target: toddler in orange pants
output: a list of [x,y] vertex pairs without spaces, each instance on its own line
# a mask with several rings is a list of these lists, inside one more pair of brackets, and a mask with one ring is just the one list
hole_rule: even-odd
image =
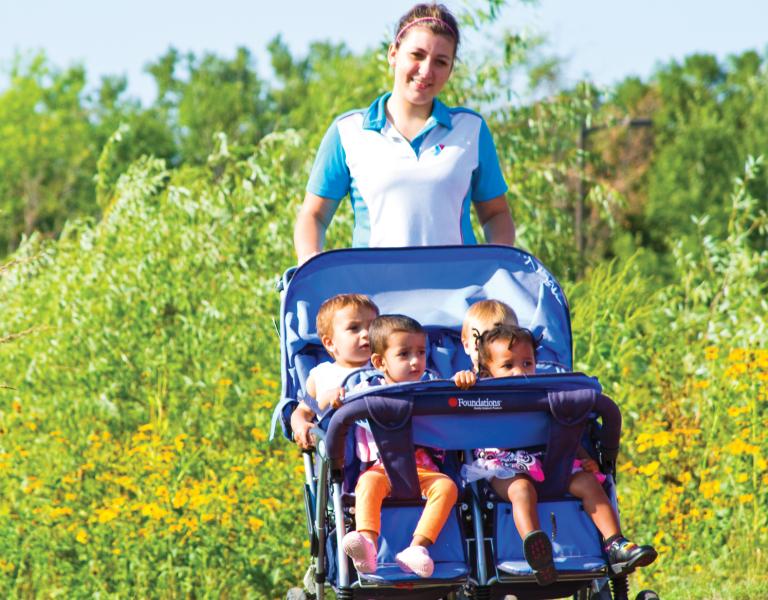
[[[458,490],[453,481],[439,470],[437,465],[442,459],[441,452],[417,446],[416,453],[417,473],[421,491],[427,501],[409,546],[396,555],[397,564],[406,572],[412,572],[422,577],[431,577],[434,565],[427,548],[435,542],[457,500]],[[390,482],[379,459],[375,443],[368,430],[358,426],[356,433],[358,455],[362,462],[375,463],[359,477],[355,490],[355,512],[357,529],[346,534],[342,542],[343,551],[352,559],[356,569],[362,573],[376,572],[376,560],[382,502],[391,492]],[[369,331],[372,364],[384,374],[384,381],[389,384],[421,380],[426,368],[426,333],[417,321],[403,315],[382,315],[372,322]]]

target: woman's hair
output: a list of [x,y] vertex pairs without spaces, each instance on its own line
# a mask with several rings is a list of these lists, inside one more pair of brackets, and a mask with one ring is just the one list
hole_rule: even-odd
[[353,306],[359,309],[366,308],[378,315],[379,310],[375,303],[366,295],[358,294],[339,294],[324,301],[319,308],[316,318],[316,327],[318,335],[321,339],[325,336],[332,337],[333,329],[333,319],[336,312],[348,306]]
[[469,330],[472,321],[481,322],[483,331],[495,326],[505,324],[518,325],[518,319],[514,310],[508,305],[502,301],[488,299],[479,301],[470,306],[465,315],[462,327],[461,336],[462,340],[470,340],[473,332]]
[[511,349],[515,344],[520,343],[529,344],[533,350],[534,360],[536,357],[536,348],[540,340],[536,339],[530,330],[513,325],[505,324],[497,325],[481,334],[476,336],[476,345],[478,352],[477,368],[479,377],[487,377],[491,376],[487,365],[491,360],[490,347],[493,342],[498,340],[510,342],[508,348]]
[[369,329],[369,337],[370,347],[372,354],[383,354],[386,350],[388,346],[388,340],[391,335],[398,332],[422,334],[427,335],[422,326],[414,319],[405,315],[393,314],[381,315],[373,320]]
[[444,35],[453,39],[455,43],[454,52],[458,50],[460,38],[457,20],[445,5],[434,3],[421,3],[413,6],[399,21],[395,32],[394,43],[395,48],[398,48],[404,36],[412,26],[425,27],[435,34]]

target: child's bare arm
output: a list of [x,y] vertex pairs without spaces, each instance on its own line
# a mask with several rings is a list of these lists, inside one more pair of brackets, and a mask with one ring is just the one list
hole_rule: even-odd
[[471,387],[476,383],[477,379],[476,375],[473,371],[467,370],[457,372],[454,376],[453,380],[456,386],[462,389],[467,389]]

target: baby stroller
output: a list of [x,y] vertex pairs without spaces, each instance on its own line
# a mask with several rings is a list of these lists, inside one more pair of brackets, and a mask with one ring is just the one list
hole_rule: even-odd
[[[598,532],[577,499],[565,494],[572,461],[578,443],[590,448],[607,476],[605,488],[615,507],[615,461],[619,443],[621,419],[617,406],[602,393],[597,379],[571,371],[572,351],[569,308],[559,284],[532,255],[507,246],[474,246],[339,250],[318,255],[299,268],[287,271],[281,282],[281,352],[283,397],[273,416],[273,434],[277,421],[290,440],[290,416],[301,396],[310,369],[328,357],[315,331],[315,317],[320,303],[337,293],[368,294],[384,313],[402,313],[416,318],[428,331],[428,368],[444,379],[369,388],[347,396],[345,404],[316,427],[317,450],[304,452],[305,477],[304,496],[312,564],[301,588],[289,589],[288,600],[324,599],[330,586],[338,599],[412,598],[417,599],[501,599],[513,594],[517,599],[561,598],[623,600],[628,597],[627,573],[608,566]],[[554,544],[558,583],[541,588],[523,557],[522,544],[514,526],[510,504],[498,498],[484,484],[462,484],[459,475],[461,462],[470,460],[472,448],[509,447],[544,450],[546,479],[538,489],[540,523]],[[504,300],[515,309],[521,323],[540,338],[535,377],[480,380],[471,390],[460,391],[449,378],[457,371],[471,366],[460,342],[460,328],[468,306],[484,298]],[[358,574],[341,549],[340,539],[354,526],[354,487],[360,468],[354,457],[352,432],[357,420],[368,419],[393,489],[383,508],[376,574]],[[414,443],[449,451],[446,472],[459,484],[460,496],[454,512],[429,552],[436,564],[432,577],[423,579],[399,569],[393,556],[407,545],[424,504],[418,489],[413,452]],[[638,600],[659,598],[646,590],[637,595]]]

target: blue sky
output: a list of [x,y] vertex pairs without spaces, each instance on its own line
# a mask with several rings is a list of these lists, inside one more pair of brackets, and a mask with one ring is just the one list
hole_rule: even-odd
[[[4,71],[0,86],[6,85],[5,71],[15,51],[45,50],[53,64],[62,67],[81,61],[86,67],[92,85],[104,74],[128,75],[131,94],[149,102],[155,96],[152,80],[142,72],[144,65],[160,56],[171,44],[182,51],[212,51],[223,56],[233,56],[235,47],[245,45],[256,55],[258,69],[266,76],[270,73],[265,45],[276,34],[280,32],[295,54],[304,54],[310,41],[321,39],[346,42],[355,51],[375,45],[387,36],[399,16],[413,4],[412,0],[295,0],[291,2],[216,0],[134,0],[125,3],[106,0],[0,0],[0,67]],[[550,41],[549,50],[567,60],[565,74],[570,81],[587,74],[599,84],[609,84],[629,74],[649,76],[655,64],[699,51],[712,53],[720,57],[754,48],[764,55],[768,49],[768,0],[647,0],[643,2],[619,0],[541,0],[533,7],[511,0],[501,16],[499,27],[545,33]],[[483,0],[445,0],[446,4],[456,12],[469,2],[479,6]],[[479,46],[480,40],[468,39],[468,46]]]

